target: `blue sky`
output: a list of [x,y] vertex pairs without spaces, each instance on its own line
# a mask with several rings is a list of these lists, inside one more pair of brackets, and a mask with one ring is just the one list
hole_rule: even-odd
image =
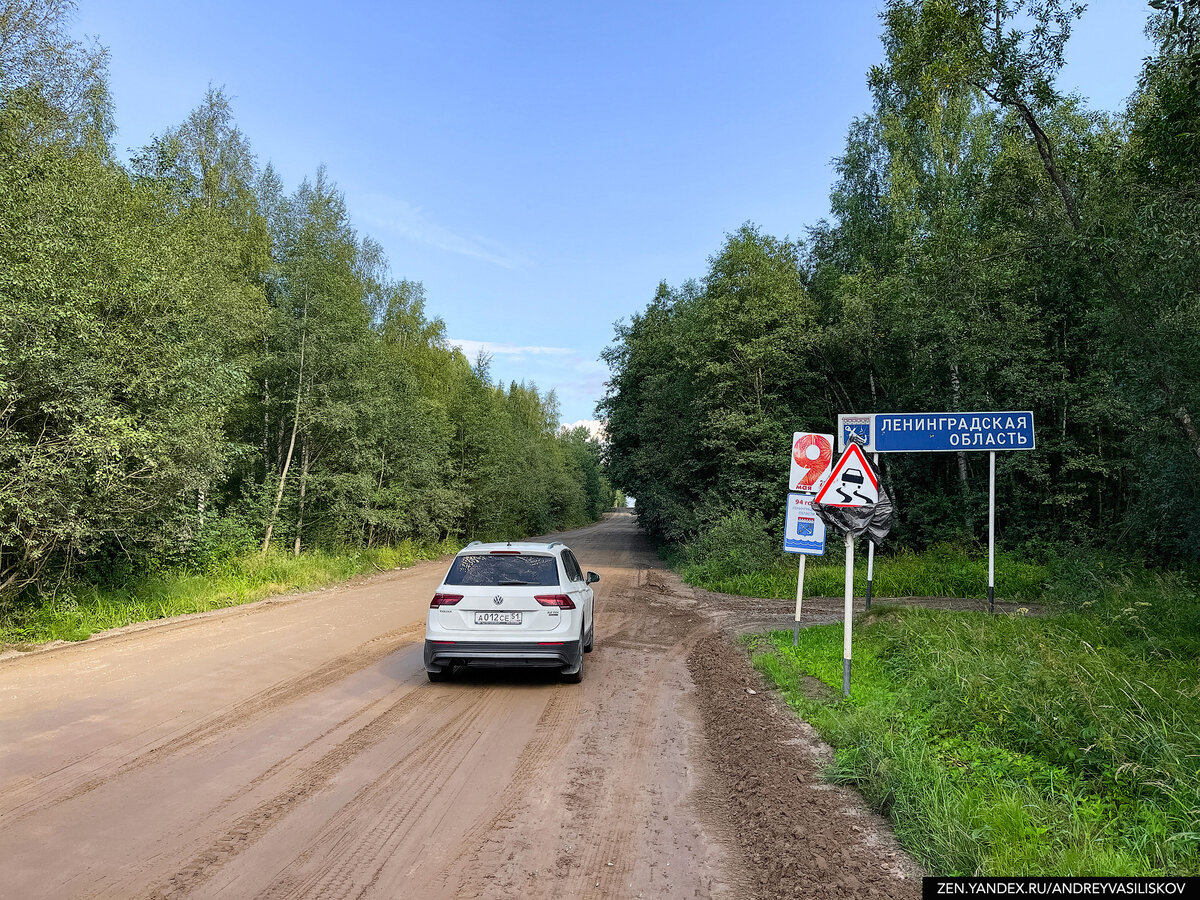
[[[870,108],[865,73],[881,57],[875,0],[763,2],[328,3],[283,2],[167,4],[145,0],[82,1],[75,27],[110,48],[119,148],[134,148],[183,119],[212,83],[232,96],[236,118],[262,163],[272,161],[291,188],[323,162],[345,195],[356,226],[386,247],[394,274],[425,282],[430,313],[446,320],[449,338],[493,352],[493,375],[506,381],[526,379],[558,392],[564,423],[591,418],[607,372],[597,356],[613,337],[613,323],[644,307],[661,279],[674,284],[699,275],[727,232],[750,220],[771,234],[795,236],[826,213],[832,167],[852,118]],[[1142,33],[1147,7],[1138,0],[1093,0],[1070,45],[1061,87],[1081,92],[1095,109],[1117,109],[1131,90],[1149,45]]]

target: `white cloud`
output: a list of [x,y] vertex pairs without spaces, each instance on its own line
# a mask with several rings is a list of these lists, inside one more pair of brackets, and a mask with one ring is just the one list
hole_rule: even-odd
[[364,224],[387,229],[418,243],[448,252],[486,262],[507,269],[515,269],[529,266],[530,262],[497,242],[481,236],[461,234],[430,219],[423,209],[405,201],[393,198],[375,198],[379,206],[389,210],[384,214],[375,213],[362,216]]
[[537,346],[524,346],[495,342],[448,338],[447,343],[462,350],[465,356],[472,360],[482,351],[491,355],[514,356],[518,357],[529,355],[569,355],[576,352],[568,348]]
[[586,427],[593,438],[600,441],[606,440],[606,434],[604,428],[604,423],[599,420],[589,419],[585,419],[560,426],[560,431],[571,431],[580,426]]
[[544,393],[554,390],[563,414],[576,420],[571,426],[584,423],[594,433],[590,425],[593,421],[590,417],[597,402],[607,391],[608,367],[584,356],[575,348],[532,345],[454,338],[448,338],[446,343],[459,349],[473,363],[481,351],[492,357],[491,376],[497,383],[506,384],[513,381],[536,385]]

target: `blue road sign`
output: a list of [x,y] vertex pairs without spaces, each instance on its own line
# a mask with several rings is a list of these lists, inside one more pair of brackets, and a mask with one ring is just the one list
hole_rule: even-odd
[[887,413],[839,416],[838,437],[842,451],[851,442],[859,443],[864,451],[871,453],[1035,450],[1033,415],[1028,411],[1007,412],[941,413]]

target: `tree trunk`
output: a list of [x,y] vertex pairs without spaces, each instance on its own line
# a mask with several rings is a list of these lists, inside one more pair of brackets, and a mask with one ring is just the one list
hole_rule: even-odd
[[[280,415],[277,429],[275,454],[272,465],[269,468],[274,471],[278,471],[284,455],[284,445],[286,433],[286,420]],[[287,383],[285,379],[281,392],[281,396],[285,395],[287,390]]]
[[310,444],[307,435],[303,439],[299,494],[299,504],[294,545],[294,556],[299,556],[301,551],[302,536],[307,480],[310,462]]
[[[381,467],[377,487],[377,492],[381,491],[385,473],[386,463],[386,451],[381,454]],[[369,523],[367,542],[368,549],[373,548],[375,533],[375,524],[373,520]]]
[[301,405],[306,334],[302,331],[294,415],[291,437],[283,467],[281,472],[276,496],[271,514],[267,524],[267,528],[261,552],[265,554],[269,548],[273,532],[274,524],[279,512],[287,476],[295,445]]
[[[975,530],[973,517],[971,513],[969,500],[970,496],[970,490],[966,455],[964,451],[956,451],[958,473],[963,493],[964,502],[963,507],[964,523],[969,535],[974,536]],[[955,409],[961,411],[961,387],[957,362],[950,365],[952,396]]]
[[[265,373],[262,380],[263,431],[261,445],[263,461],[265,470],[269,471],[268,461],[270,426],[270,405],[269,378]],[[269,353],[269,335],[264,331],[264,347],[263,360],[266,361]]]
[[269,380],[265,376],[263,379],[263,429],[261,446],[264,465],[269,469],[269,455],[270,415],[270,409]]

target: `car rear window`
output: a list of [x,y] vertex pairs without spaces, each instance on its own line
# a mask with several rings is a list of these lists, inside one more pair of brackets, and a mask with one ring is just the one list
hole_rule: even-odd
[[557,561],[554,556],[516,555],[466,554],[456,558],[451,567],[445,581],[448,585],[477,586],[525,585],[544,586],[555,586],[559,584]]

